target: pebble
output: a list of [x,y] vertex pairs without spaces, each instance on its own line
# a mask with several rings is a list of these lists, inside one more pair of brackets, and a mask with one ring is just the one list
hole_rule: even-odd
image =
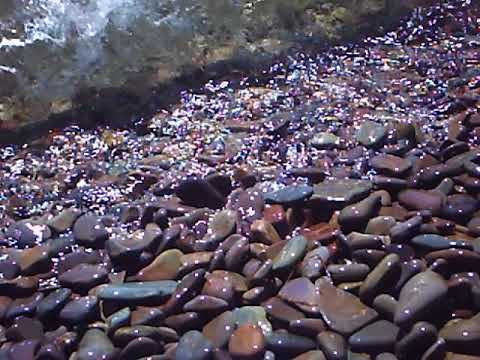
[[289,268],[294,264],[300,260],[305,254],[306,249],[307,245],[307,240],[302,236],[297,236],[289,240],[282,249],[279,253],[273,260],[272,266],[272,270],[277,272],[282,271]]
[[318,306],[320,312],[327,325],[333,330],[343,335],[348,335],[353,333],[359,329],[377,318],[378,314],[372,309],[363,304],[357,297],[335,287],[323,279],[319,279],[316,284],[318,293],[319,294],[316,306]]
[[365,121],[360,127],[357,134],[357,140],[363,145],[367,147],[378,147],[385,139],[387,135],[387,130],[383,125],[376,123],[372,121]]
[[348,360],[348,345],[346,340],[340,335],[334,332],[328,331],[323,331],[317,335],[317,342],[320,348],[325,356],[327,360]]
[[394,323],[384,320],[380,320],[368,325],[359,331],[351,335],[348,341],[352,350],[358,352],[375,353],[379,353],[393,351],[400,329]]
[[414,276],[407,281],[400,292],[397,308],[395,314],[394,320],[396,324],[403,328],[413,324],[418,321],[424,320],[429,316],[434,315],[436,310],[438,310],[447,295],[448,287],[444,279],[439,275],[431,271],[424,271]]
[[211,359],[214,349],[212,344],[200,331],[192,330],[185,333],[180,339],[177,346],[175,353],[175,360],[204,360]]
[[228,349],[233,358],[246,359],[257,359],[262,357],[266,349],[266,341],[262,332],[258,326],[246,323],[246,324],[239,326],[233,333],[230,338],[228,345]]
[[177,287],[177,281],[164,280],[162,281],[137,282],[107,285],[101,288],[97,294],[98,298],[102,300],[107,300],[116,301],[124,303],[139,303],[160,302],[171,296]]

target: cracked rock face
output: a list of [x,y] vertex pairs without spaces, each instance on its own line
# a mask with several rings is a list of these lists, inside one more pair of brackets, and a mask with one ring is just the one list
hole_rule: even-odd
[[339,5],[340,1],[298,0],[215,0],[161,0],[3,0],[0,4],[0,80],[3,85],[0,90],[0,129],[17,129],[29,123],[45,120],[50,115],[67,111],[78,106],[80,102],[90,102],[91,98],[80,96],[87,90],[122,89],[135,96],[145,96],[153,86],[163,83],[185,73],[223,60],[268,58],[291,45],[294,41],[311,37],[319,43],[341,40],[394,18],[403,9],[411,8],[419,0],[398,2],[391,6],[390,1],[370,0],[355,1],[355,5]]

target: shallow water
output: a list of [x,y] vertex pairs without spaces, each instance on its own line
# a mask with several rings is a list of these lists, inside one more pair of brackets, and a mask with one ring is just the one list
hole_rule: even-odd
[[[380,11],[378,18],[373,17],[373,24],[393,16],[398,6],[390,6],[384,11],[380,1],[349,2],[302,0],[161,0],[3,0],[0,5],[0,82],[0,120],[36,121],[50,114],[70,109],[72,97],[83,90],[124,87],[136,94],[148,91],[149,87],[190,71],[218,61],[236,59],[257,59],[277,53],[298,41],[308,39],[321,43],[344,38],[346,30],[355,33],[362,26],[376,27],[361,17]],[[360,19],[360,26],[354,25]]]

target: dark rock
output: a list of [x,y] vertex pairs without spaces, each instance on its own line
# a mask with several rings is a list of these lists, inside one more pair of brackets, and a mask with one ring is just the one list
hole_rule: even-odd
[[399,328],[389,321],[381,320],[367,326],[350,336],[349,343],[352,350],[358,352],[377,353],[393,351],[397,339]]
[[75,222],[73,229],[73,233],[76,241],[88,247],[98,248],[102,246],[104,242],[108,239],[109,235],[108,231],[106,230],[99,217],[93,214],[86,214],[79,217]]
[[175,352],[175,360],[206,360],[212,358],[214,348],[212,343],[204,336],[200,332],[192,330],[187,332],[181,337]]
[[313,188],[307,185],[290,185],[275,191],[263,194],[266,203],[271,204],[280,204],[284,206],[290,206],[301,203],[312,196],[313,192]]
[[308,338],[302,336],[291,334],[287,332],[275,331],[266,336],[267,348],[277,355],[284,357],[295,357],[295,356],[305,352],[316,348],[315,342]]
[[430,315],[435,314],[435,312],[442,303],[448,291],[448,287],[444,279],[439,275],[431,271],[424,271],[412,277],[403,287],[400,293],[394,320],[396,324],[403,328],[413,324],[418,321],[426,319]]
[[175,190],[176,195],[187,205],[198,207],[206,207],[216,209],[223,207],[226,201],[224,196],[218,191],[206,180],[195,178],[190,178],[182,181]]
[[363,231],[371,218],[377,216],[379,211],[381,207],[381,198],[378,196],[373,196],[373,195],[355,204],[345,207],[347,208],[342,209],[338,217],[338,222],[341,228],[345,233],[349,233],[353,231]]

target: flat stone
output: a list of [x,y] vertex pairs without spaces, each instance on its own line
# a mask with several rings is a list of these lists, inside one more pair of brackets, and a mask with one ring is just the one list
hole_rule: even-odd
[[337,265],[332,264],[327,267],[327,270],[335,284],[338,284],[346,282],[355,282],[364,280],[370,271],[370,267],[366,264],[351,263],[347,264]]
[[328,360],[347,360],[348,356],[348,345],[346,341],[343,336],[334,332],[328,331],[323,331],[317,335],[317,342],[320,348]]
[[369,194],[373,186],[371,182],[367,180],[339,179],[333,180],[325,180],[324,182],[313,185],[314,192],[312,197],[310,200],[313,204],[321,206],[322,205],[326,205],[335,209],[340,209],[348,205],[361,200]]
[[365,229],[365,233],[369,234],[380,235],[389,235],[391,228],[395,226],[397,222],[395,218],[391,216],[377,216],[369,220]]
[[220,348],[224,347],[228,342],[235,329],[235,318],[231,311],[226,311],[216,317],[204,326],[202,332],[205,337],[210,340],[215,347]]
[[387,135],[387,130],[383,125],[376,123],[372,121],[364,121],[360,127],[357,134],[357,141],[363,145],[367,147],[377,147],[383,142]]
[[303,319],[298,319],[290,321],[289,326],[289,331],[296,334],[308,337],[315,337],[319,333],[326,330],[327,328],[325,323],[322,319],[318,318],[301,318]]
[[301,203],[312,196],[313,192],[313,188],[307,185],[290,185],[275,191],[262,194],[267,204],[280,204],[284,206],[290,206]]
[[397,156],[386,154],[379,154],[370,159],[370,166],[374,169],[380,174],[387,176],[398,177],[404,177],[408,172],[412,166],[412,162],[408,159],[405,159]]
[[150,356],[159,353],[162,349],[161,343],[146,337],[139,337],[134,339],[123,348],[120,354],[120,360],[138,359]]
[[63,210],[57,215],[51,218],[47,223],[54,231],[58,233],[62,233],[70,229],[75,222],[77,218],[81,215],[81,210],[74,208],[68,208]]
[[477,345],[480,343],[480,314],[478,314],[469,319],[456,319],[449,322],[439,331],[439,336],[445,339],[447,346],[450,351],[462,353],[480,355],[480,350]]
[[5,331],[5,336],[8,341],[19,342],[26,340],[37,340],[41,341],[43,339],[44,335],[43,325],[40,321],[26,317],[20,316],[15,319],[10,327]]
[[40,319],[43,319],[56,316],[61,309],[69,300],[72,293],[71,289],[61,288],[54,291],[48,295],[38,304],[37,308],[36,313]]
[[265,309],[261,306],[243,306],[242,308],[236,308],[233,312],[233,318],[234,316],[236,326],[238,327],[244,324],[249,323],[257,326],[262,329],[263,334],[266,336],[272,332],[272,324],[268,321],[267,316]]
[[108,271],[103,265],[80,264],[65,272],[58,277],[59,282],[62,286],[73,290],[78,293],[85,294],[90,289],[107,281],[108,279]]
[[109,339],[103,331],[96,329],[90,329],[83,335],[82,339],[79,344],[75,359],[78,360],[86,360],[99,359],[112,360],[116,358],[117,351]]
[[196,312],[203,313],[201,312],[214,313],[220,313],[228,309],[231,306],[225,300],[211,296],[205,295],[199,295],[194,298],[185,304],[183,308],[185,312]]
[[226,201],[225,197],[218,191],[206,180],[197,178],[190,178],[182,181],[175,190],[176,195],[187,205],[201,208],[202,207],[207,207],[213,209],[218,209],[224,206]]
[[294,358],[294,360],[327,360],[327,359],[321,350],[313,350],[304,353]]
[[438,335],[437,330],[434,325],[427,322],[417,322],[397,343],[395,346],[395,351],[401,359],[410,359],[415,357],[419,354],[425,353],[429,347],[433,345],[437,339]]
[[360,299],[365,302],[370,303],[376,296],[389,290],[397,282],[400,277],[401,272],[400,261],[400,257],[395,254],[390,254],[385,257],[368,275],[361,285],[359,292]]
[[376,319],[378,315],[376,311],[363,304],[356,296],[337,288],[324,279],[319,279],[316,284],[318,295],[318,307],[327,325],[333,330],[343,335],[350,335],[362,327]]
[[176,249],[170,249],[164,251],[154,259],[154,261],[144,268],[140,270],[136,276],[136,280],[141,281],[150,281],[169,280],[173,280],[177,277],[179,270],[181,266],[181,258],[183,254],[180,250]]
[[305,316],[303,313],[292,307],[287,304],[278,297],[272,297],[261,305],[266,309],[267,313],[271,318],[281,322],[288,323],[292,321],[304,318]]
[[199,331],[191,330],[186,333],[181,337],[176,349],[174,360],[204,360],[211,359],[213,352],[214,348],[212,343],[204,336]]
[[440,235],[434,234],[422,234],[414,237],[411,241],[412,244],[418,247],[429,251],[442,250],[450,248],[455,248],[472,249],[472,245],[468,241],[458,240],[450,240]]
[[348,341],[352,351],[358,352],[377,353],[393,351],[397,338],[400,329],[394,324],[388,321],[380,320],[365,327],[351,336]]
[[435,312],[442,303],[448,291],[448,287],[444,279],[439,275],[431,271],[424,271],[412,277],[403,287],[400,293],[394,320],[395,324],[403,328],[416,322],[424,319]]
[[266,349],[266,342],[262,330],[256,325],[246,323],[240,326],[234,331],[229,340],[228,349],[230,353],[234,358],[247,359],[257,359],[263,356]]
[[321,150],[330,150],[336,148],[340,145],[340,138],[334,134],[326,132],[320,132],[322,133],[315,134],[311,140],[310,139],[310,144],[314,147]]
[[300,277],[292,280],[287,281],[278,294],[280,298],[288,302],[293,303],[297,306],[302,307],[316,307],[318,300],[318,295],[315,286],[308,278],[304,277]]
[[306,337],[296,335],[281,331],[276,331],[271,333],[266,336],[267,348],[277,355],[279,356],[286,357],[288,356],[292,358],[307,351],[312,350],[316,348],[316,343],[312,340]]
[[109,234],[102,223],[100,218],[93,214],[84,214],[77,219],[74,224],[73,229],[73,233],[75,240],[84,245],[90,247],[97,248],[102,246],[104,242],[109,238]]
[[430,210],[433,215],[438,215],[441,213],[445,199],[443,194],[437,192],[421,190],[412,189],[408,189],[399,193],[398,198],[400,204],[410,210]]
[[338,219],[340,227],[344,233],[349,233],[353,231],[364,231],[370,219],[378,215],[378,213],[381,207],[381,197],[372,195],[357,203],[348,206],[341,210]]
[[281,271],[286,269],[290,267],[294,264],[298,262],[305,255],[307,244],[307,240],[303,236],[299,235],[294,237],[288,241],[277,256],[273,260],[272,267],[273,271]]
[[177,286],[177,281],[162,280],[164,281],[137,282],[107,285],[101,288],[97,295],[102,300],[110,300],[118,302],[127,303],[133,302],[136,303],[161,302],[173,294]]
[[71,325],[84,325],[97,318],[99,315],[99,304],[98,299],[94,296],[85,296],[72,300],[65,305],[62,309],[59,314],[59,319],[64,322]]
[[462,224],[466,224],[472,217],[475,212],[478,208],[479,204],[478,200],[467,194],[455,194],[447,197],[442,209],[441,213],[443,218],[451,220]]

